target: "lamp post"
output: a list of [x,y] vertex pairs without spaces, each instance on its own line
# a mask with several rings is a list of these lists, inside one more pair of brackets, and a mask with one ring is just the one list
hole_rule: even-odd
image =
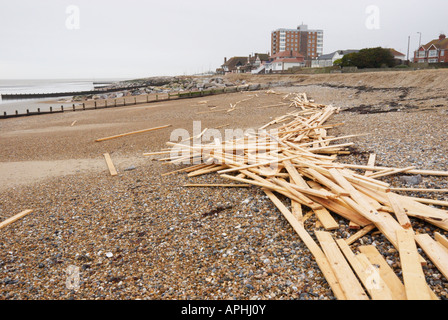
[[412,37],[408,36],[408,42],[407,57],[407,61],[409,61],[409,57],[410,43],[410,38]]
[[420,32],[416,32],[420,35],[419,40],[419,50],[421,46],[421,39],[422,33]]

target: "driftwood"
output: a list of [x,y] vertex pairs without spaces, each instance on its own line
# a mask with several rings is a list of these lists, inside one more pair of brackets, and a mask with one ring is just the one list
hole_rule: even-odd
[[[442,234],[436,233],[436,241],[429,236],[415,236],[409,217],[417,218],[448,232],[448,211],[428,205],[448,206],[447,201],[408,197],[397,192],[413,190],[394,188],[380,178],[402,173],[448,176],[448,172],[422,170],[414,167],[392,168],[375,166],[376,155],[372,154],[366,166],[338,162],[338,155],[351,153],[347,148],[354,142],[333,143],[339,140],[353,139],[358,136],[331,137],[326,130],[339,125],[325,123],[340,109],[315,103],[304,94],[286,94],[278,105],[283,107],[289,98],[290,112],[273,120],[259,128],[258,132],[228,141],[222,141],[211,144],[182,145],[170,142],[166,144],[182,153],[178,157],[164,159],[165,163],[172,164],[195,160],[195,165],[165,174],[186,173],[191,177],[213,172],[222,178],[261,188],[272,202],[279,209],[312,253],[337,299],[437,299],[422,276],[421,266],[426,263],[415,248],[419,244],[446,277],[446,256],[448,241]],[[377,270],[377,265],[384,265],[382,254],[361,246],[359,254],[349,247],[374,229],[378,229],[399,252],[404,278],[404,284],[387,267]],[[339,228],[339,219],[347,219],[353,229],[360,230],[348,239],[334,239],[328,231]],[[303,223],[314,214],[318,220],[314,231],[320,244],[311,238]],[[377,276],[378,287],[370,287],[372,276]],[[267,128],[275,126],[277,130],[268,132]],[[272,90],[266,93],[280,95]],[[145,155],[157,155],[157,153],[149,153]]]

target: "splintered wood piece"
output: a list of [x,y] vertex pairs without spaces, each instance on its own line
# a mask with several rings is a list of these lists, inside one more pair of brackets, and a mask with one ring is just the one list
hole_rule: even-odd
[[406,294],[408,300],[430,300],[431,298],[420,261],[419,256],[414,238],[414,232],[410,230],[397,230],[397,235],[398,247]]
[[401,203],[397,198],[395,194],[391,193],[388,193],[388,198],[396,217],[401,226],[406,229],[410,229],[411,227],[411,223]]
[[308,219],[312,217],[314,213],[313,211],[310,211],[308,212],[303,216],[302,223],[305,223]]
[[103,154],[105,158],[106,163],[110,172],[111,176],[117,176],[118,174],[113,163],[111,158],[109,154],[110,153],[107,153]]
[[29,209],[27,210],[25,210],[7,219],[0,223],[0,230],[4,228],[18,220],[33,212],[33,210]]
[[406,294],[404,285],[375,246],[370,245],[366,246],[361,246],[357,248],[368,258],[372,265],[377,266],[380,276],[389,288],[391,292],[392,296],[394,300],[406,300]]
[[321,246],[339,282],[341,287],[345,294],[348,300],[367,300],[369,299],[367,295],[350,267],[350,266],[344,257],[330,233],[323,231],[316,231],[315,234],[318,239]]
[[308,248],[313,255],[320,269],[324,275],[334,294],[337,299],[342,300],[346,300],[346,296],[331,267],[329,262],[324,253],[305,229],[302,224],[297,221],[294,217],[290,211],[284,205],[270,190],[262,189],[287,220]]
[[350,221],[349,224],[349,229],[353,230],[357,230],[361,229],[361,226],[360,225],[355,223],[355,222]]
[[444,276],[448,281],[448,254],[444,247],[439,243],[435,241],[427,234],[420,234],[415,236],[415,238],[418,244],[437,268]]
[[71,125],[73,127],[77,122],[77,120],[74,120]]
[[291,208],[292,213],[296,218],[298,221],[302,223],[303,221],[303,212],[301,204],[293,200],[291,200]]
[[163,129],[172,126],[170,125],[167,125],[163,126],[147,129],[131,132],[121,134],[108,137],[102,138],[95,140],[95,142],[100,142],[104,141],[118,138],[136,134],[149,132],[152,131]]
[[353,235],[349,238],[345,240],[348,245],[350,245],[357,241],[357,240],[361,238],[367,234],[371,231],[375,229],[377,227],[373,224],[372,224],[365,227]]
[[370,262],[364,255],[355,255],[352,251],[347,243],[342,239],[335,240],[346,258],[361,281],[364,287],[367,291],[372,299],[373,300],[393,300],[391,291],[381,278],[379,272]]

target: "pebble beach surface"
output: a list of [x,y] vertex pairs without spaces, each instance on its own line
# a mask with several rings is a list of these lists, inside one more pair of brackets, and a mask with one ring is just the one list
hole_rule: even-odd
[[[67,166],[58,166],[56,172],[47,168],[48,174],[22,176],[22,181],[9,181],[0,187],[0,221],[28,208],[34,212],[0,231],[0,299],[105,299],[272,300],[295,299],[332,300],[334,296],[310,252],[284,218],[259,188],[184,188],[184,183],[229,183],[215,174],[189,178],[185,173],[166,176],[161,174],[182,168],[157,161],[164,156],[143,157],[143,153],[164,149],[173,129],[182,128],[192,132],[193,121],[200,121],[203,129],[229,124],[228,128],[257,128],[292,110],[286,107],[257,108],[277,104],[283,96],[259,91],[221,95],[147,105],[10,119],[0,121],[0,170],[2,163],[17,162],[32,172],[36,162],[67,161]],[[414,165],[421,169],[448,170],[448,143],[446,138],[448,118],[447,97],[435,99],[432,91],[411,87],[404,96],[402,90],[362,90],[352,84],[343,88],[338,77],[338,85],[307,84],[299,83],[272,89],[279,93],[304,92],[317,102],[341,107],[341,112],[330,119],[328,123],[346,123],[328,132],[332,135],[371,133],[351,140],[356,143],[350,155],[338,158],[340,162],[366,164],[370,151],[377,154],[377,165],[404,167]],[[401,278],[398,253],[383,235],[375,230],[354,243],[351,249],[363,244],[374,244]],[[384,179],[395,187],[448,188],[448,178],[423,176],[410,186],[400,175]],[[424,269],[428,284],[440,298],[448,298],[448,282],[428,259],[428,265]],[[158,126],[171,124],[173,128],[97,143],[94,139]],[[349,222],[333,214],[341,227],[331,233],[338,238],[346,238],[356,232],[348,227]],[[414,230],[431,234],[435,231],[448,233],[412,217]],[[118,176],[110,176],[103,158],[107,151],[117,166]],[[406,193],[411,195],[448,201],[447,193]],[[314,230],[321,230],[312,215],[305,223],[305,227],[314,238]],[[230,108],[231,104],[248,98],[232,112],[203,112]],[[71,270],[76,270],[80,280],[75,286],[68,281],[72,275]],[[0,177],[11,176],[11,172],[0,171]],[[83,163],[74,169],[73,159]]]

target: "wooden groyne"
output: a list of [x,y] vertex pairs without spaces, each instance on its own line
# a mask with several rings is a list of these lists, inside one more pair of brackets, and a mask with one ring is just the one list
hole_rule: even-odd
[[30,111],[28,108],[25,113],[19,113],[17,110],[13,113],[9,114],[5,111],[0,117],[0,119],[28,116],[49,114],[56,113],[82,111],[126,106],[133,105],[155,103],[165,101],[173,100],[194,98],[213,95],[229,93],[245,91],[254,91],[262,89],[260,85],[241,85],[243,86],[226,87],[217,89],[213,89],[194,91],[171,93],[161,95],[157,94],[150,98],[150,95],[126,96],[126,97],[103,100],[98,100],[88,101],[81,104],[74,104],[70,107],[58,106],[55,107],[51,106],[49,111],[43,111],[39,108],[35,111]]
[[52,93],[34,93],[2,94],[2,100],[22,100],[31,99],[50,98],[71,96],[92,95],[104,94],[109,93],[120,91],[139,89],[148,85],[137,85],[139,86],[124,87],[104,89],[99,89],[87,91],[66,92]]

